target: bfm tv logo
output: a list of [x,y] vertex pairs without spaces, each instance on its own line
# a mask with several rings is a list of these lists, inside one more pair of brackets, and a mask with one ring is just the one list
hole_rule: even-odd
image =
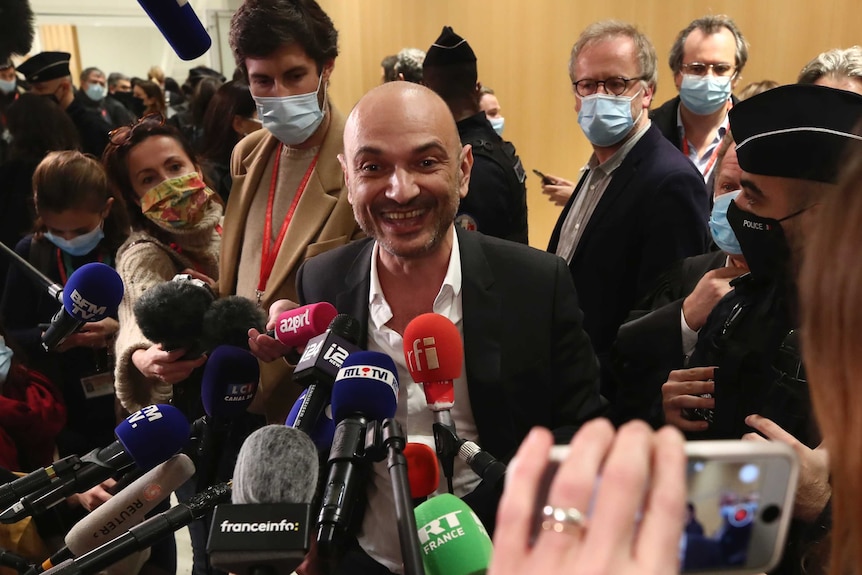
[[[336,368],[341,368],[342,364],[349,354],[348,350],[333,342],[322,357]],[[317,356],[321,351],[325,342],[325,338],[318,342],[309,343],[300,359],[300,363],[311,360]]]
[[[432,370],[440,368],[437,352],[435,337],[426,337],[420,339],[418,338],[413,341],[412,350],[408,352],[407,358],[409,366],[411,372],[417,372],[425,370]],[[426,366],[423,369],[421,357],[424,353]]]
[[70,296],[73,306],[71,313],[75,318],[88,321],[106,314],[106,306],[98,306],[86,300],[77,290],[73,290]]

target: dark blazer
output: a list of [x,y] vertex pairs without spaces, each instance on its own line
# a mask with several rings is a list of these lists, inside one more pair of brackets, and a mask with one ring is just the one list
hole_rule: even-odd
[[[630,151],[616,171],[588,223],[569,265],[584,314],[584,326],[603,365],[620,326],[636,303],[652,288],[659,275],[680,259],[702,253],[707,249],[709,200],[702,176],[691,162],[669,143],[654,124]],[[583,178],[559,217],[547,250],[554,253],[560,240],[561,228],[583,183]]]
[[725,266],[727,256],[720,250],[680,260],[661,277],[652,291],[640,301],[620,328],[612,353],[614,374],[617,384],[617,396],[613,402],[614,422],[621,423],[635,418],[652,420],[658,426],[661,422],[653,411],[669,372],[683,367],[682,338],[680,322],[680,315],[684,298],[691,294],[699,281],[707,272]]
[[[458,229],[462,270],[463,333],[466,362],[465,367],[473,413],[483,448],[500,459],[509,459],[532,426],[541,425],[552,429],[567,428],[561,435],[571,435],[584,422],[603,413],[606,403],[599,393],[597,362],[588,338],[581,327],[582,316],[575,291],[563,260],[526,246]],[[319,255],[305,262],[298,275],[297,287],[300,303],[329,301],[341,312],[357,318],[364,327],[360,346],[366,347],[372,240],[364,239]]]

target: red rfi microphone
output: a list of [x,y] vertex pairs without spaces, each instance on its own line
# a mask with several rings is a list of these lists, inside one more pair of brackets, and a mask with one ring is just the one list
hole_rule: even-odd
[[422,443],[409,442],[404,446],[403,453],[407,461],[407,472],[411,495],[415,506],[425,501],[429,495],[437,489],[440,479],[440,472],[437,458],[432,448]]
[[274,337],[283,344],[289,347],[298,347],[307,344],[310,339],[323,333],[338,313],[335,307],[327,301],[303,306],[283,312],[278,316],[274,332]]
[[446,317],[432,312],[416,316],[406,327],[403,338],[403,346],[408,368],[414,381],[422,385],[428,406],[431,410],[437,412],[450,410],[454,404],[454,389],[453,380],[461,375],[463,363],[463,346],[460,334],[456,326]]
[[404,329],[403,344],[406,362],[411,375],[415,382],[422,385],[428,407],[434,414],[433,434],[435,441],[436,452],[446,478],[449,493],[453,493],[454,458],[459,446],[459,440],[451,413],[455,397],[453,380],[461,375],[463,363],[463,344],[457,327],[447,318],[438,314],[428,313],[417,316]]

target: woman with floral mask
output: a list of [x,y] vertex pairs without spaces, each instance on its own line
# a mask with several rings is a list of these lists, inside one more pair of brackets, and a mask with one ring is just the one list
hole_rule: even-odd
[[[2,305],[3,318],[10,338],[23,348],[33,368],[44,373],[61,389],[68,413],[68,423],[56,441],[60,456],[83,453],[112,443],[116,422],[111,351],[118,324],[116,317],[109,317],[97,322],[86,323],[54,350],[47,352],[41,346],[42,334],[58,308],[58,302],[24,275],[16,265],[9,269]],[[62,285],[80,267],[94,261],[114,266],[115,252],[129,234],[128,223],[121,199],[112,196],[103,168],[96,159],[76,151],[63,151],[49,153],[38,165],[33,176],[33,195],[37,216],[35,233],[25,237],[16,245],[16,251],[50,279]]]
[[[124,408],[131,413],[152,403],[184,402],[185,386],[173,387],[189,378],[194,370],[205,362],[205,356],[186,358],[184,349],[166,351],[146,339],[137,324],[133,311],[134,305],[145,290],[173,278],[176,273],[190,273],[212,285],[218,269],[222,208],[213,191],[203,183],[200,168],[188,143],[174,127],[165,124],[162,115],[150,115],[131,126],[115,130],[102,158],[112,186],[125,199],[133,232],[117,253],[117,269],[125,285],[125,295],[119,311],[120,326],[116,350],[116,394]],[[179,405],[189,416],[193,415],[187,405]]]

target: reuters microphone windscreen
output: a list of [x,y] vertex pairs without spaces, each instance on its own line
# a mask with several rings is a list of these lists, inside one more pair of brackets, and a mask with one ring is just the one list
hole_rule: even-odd
[[399,386],[397,376],[397,369],[393,360],[386,354],[373,351],[358,351],[348,355],[338,372],[332,391],[331,402],[334,420],[339,422],[353,414],[361,414],[370,420],[380,421],[394,417],[397,406]]
[[296,308],[283,312],[278,316],[274,330],[275,338],[288,347],[297,347],[305,345],[312,338],[323,333],[338,313],[335,307],[326,301]]
[[463,364],[463,344],[457,327],[447,318],[439,314],[427,313],[416,317],[406,327],[403,338],[404,353],[408,368],[415,382],[422,384],[428,405],[434,411],[450,409],[454,406],[454,388],[453,381],[461,375]]
[[443,494],[433,498],[418,506],[415,510],[416,522],[426,575],[479,575],[485,573],[490,563],[493,549],[491,540],[482,523],[466,503],[451,494]]

